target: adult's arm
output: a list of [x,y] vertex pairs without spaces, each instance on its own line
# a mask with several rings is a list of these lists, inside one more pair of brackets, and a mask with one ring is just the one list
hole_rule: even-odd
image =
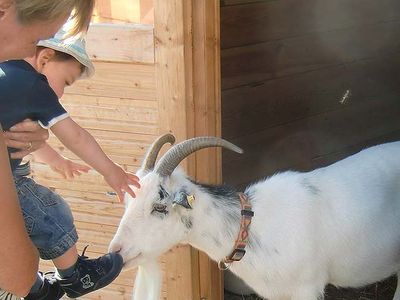
[[0,252],[0,288],[21,297],[26,296],[33,284],[38,270],[38,254],[26,231],[23,218],[17,197],[9,163],[7,150],[2,136],[0,134],[0,239],[1,243]]
[[3,133],[5,140],[6,145],[13,148],[20,149],[20,151],[11,154],[11,157],[15,159],[22,158],[30,153],[35,151],[44,146],[49,136],[48,130],[44,129],[36,122],[27,119],[17,124],[10,128],[10,130]]

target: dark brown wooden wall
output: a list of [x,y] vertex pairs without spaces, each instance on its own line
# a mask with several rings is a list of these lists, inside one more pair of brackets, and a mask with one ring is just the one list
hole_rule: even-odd
[[250,182],[281,170],[293,169],[308,170],[334,162],[370,145],[400,139],[400,0],[270,0],[260,1],[238,0],[221,0],[222,136],[244,148],[245,152],[242,156],[225,152],[223,156],[223,181],[241,188]]

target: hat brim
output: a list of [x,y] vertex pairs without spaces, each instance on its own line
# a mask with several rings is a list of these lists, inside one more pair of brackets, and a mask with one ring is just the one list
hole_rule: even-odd
[[79,52],[79,56],[76,50],[73,49],[71,45],[66,44],[61,41],[58,42],[50,40],[42,40],[38,42],[37,46],[41,46],[65,53],[69,54],[85,67],[85,69],[82,73],[80,78],[89,78],[93,76],[95,72],[95,70],[94,66],[89,57],[86,53]]

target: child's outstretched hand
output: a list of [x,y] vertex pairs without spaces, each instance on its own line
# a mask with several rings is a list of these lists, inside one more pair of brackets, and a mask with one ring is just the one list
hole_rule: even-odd
[[104,176],[106,182],[114,189],[118,196],[119,202],[123,202],[124,198],[124,193],[126,192],[130,194],[134,199],[136,196],[134,192],[129,185],[132,185],[140,189],[139,179],[136,175],[129,173],[125,172],[120,166],[115,165],[106,176]]
[[72,161],[68,159],[61,157],[61,158],[51,164],[51,169],[56,172],[62,175],[64,179],[74,179],[75,177],[76,176],[80,176],[82,172],[83,173],[88,173],[88,172],[91,168],[85,165],[79,164]]

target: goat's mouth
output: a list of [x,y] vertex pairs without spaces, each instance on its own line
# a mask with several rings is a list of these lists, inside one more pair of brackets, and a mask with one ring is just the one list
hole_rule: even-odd
[[140,260],[143,256],[141,252],[140,253],[133,257],[132,257],[125,259],[124,258],[124,262],[123,269],[126,270],[131,269],[136,267],[140,264]]

